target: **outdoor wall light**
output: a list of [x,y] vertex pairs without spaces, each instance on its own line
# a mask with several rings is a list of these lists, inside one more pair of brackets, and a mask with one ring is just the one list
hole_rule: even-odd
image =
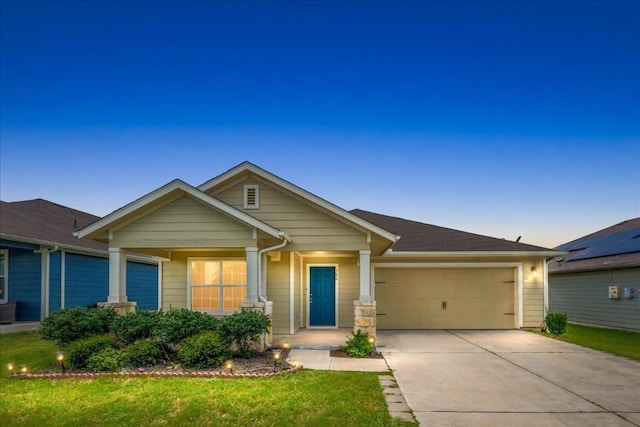
[[537,267],[533,266],[532,265],[531,270],[533,277],[537,277],[537,273],[536,268]]
[[63,374],[65,373],[64,358],[64,353],[61,351],[59,351],[55,353],[55,355],[56,361],[60,364],[61,370]]
[[225,367],[231,374],[233,371],[233,361],[231,360],[229,360],[225,362]]
[[273,351],[274,367],[274,372],[276,371],[277,367],[278,360],[280,359],[281,355],[281,351],[279,350],[275,350]]

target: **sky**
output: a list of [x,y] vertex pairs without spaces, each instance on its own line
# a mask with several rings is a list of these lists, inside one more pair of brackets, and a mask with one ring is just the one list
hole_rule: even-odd
[[196,186],[247,160],[347,210],[356,208],[480,234],[551,247],[640,215],[640,1],[270,1],[1,1],[0,12],[0,197],[4,202],[40,198],[102,216],[177,178]]

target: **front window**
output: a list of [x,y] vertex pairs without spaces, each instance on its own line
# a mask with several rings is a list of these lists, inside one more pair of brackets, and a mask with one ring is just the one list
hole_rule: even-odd
[[227,313],[239,310],[239,304],[246,299],[247,277],[245,260],[201,259],[189,259],[189,282],[191,301],[191,309],[201,311],[215,313]]
[[0,250],[0,302],[5,303],[8,301],[8,251],[4,250]]

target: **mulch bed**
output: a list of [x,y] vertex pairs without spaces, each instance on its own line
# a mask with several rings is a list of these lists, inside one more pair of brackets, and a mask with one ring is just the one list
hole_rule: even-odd
[[302,366],[292,364],[288,359],[289,350],[281,350],[281,357],[274,366],[273,352],[269,351],[262,352],[249,359],[234,358],[232,370],[227,369],[224,365],[216,368],[203,370],[187,369],[177,365],[160,365],[148,368],[128,369],[117,372],[96,373],[78,370],[68,371],[64,374],[52,370],[24,374],[18,373],[13,374],[8,378],[17,379],[33,379],[37,378],[44,379],[80,378],[89,379],[104,376],[149,377],[206,377],[229,378],[253,378],[277,376],[302,370]]
[[[340,349],[330,350],[330,356],[332,357],[349,358],[353,358],[349,354],[344,351]],[[364,358],[371,359],[382,359],[384,358],[382,354],[381,353],[376,351],[373,351],[366,356],[362,357]]]

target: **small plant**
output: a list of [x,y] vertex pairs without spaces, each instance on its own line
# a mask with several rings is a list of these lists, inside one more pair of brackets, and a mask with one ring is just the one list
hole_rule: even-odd
[[253,345],[259,342],[260,337],[264,334],[268,332],[271,321],[269,317],[260,313],[248,310],[242,310],[224,318],[220,324],[218,330],[227,343],[234,346],[238,356],[245,358],[249,358],[253,356],[255,352]]
[[545,324],[548,331],[550,333],[558,336],[563,334],[566,332],[567,320],[568,318],[566,313],[551,312],[546,315],[545,320]]
[[339,348],[352,357],[360,358],[365,357],[371,353],[373,349],[373,345],[370,341],[368,333],[360,330],[352,332],[352,336],[347,340],[345,345]]
[[171,309],[161,315],[157,323],[152,330],[152,335],[157,338],[163,343],[168,344],[176,345],[186,338],[200,333],[206,331],[214,331],[218,329],[219,319],[205,313],[183,309]]
[[116,338],[110,335],[96,335],[94,336],[75,341],[69,345],[67,351],[68,355],[67,357],[72,368],[83,368],[87,367],[88,360],[94,355],[103,350],[109,348],[118,348],[119,344]]
[[93,372],[113,372],[121,370],[127,363],[126,353],[122,350],[114,348],[105,348],[90,357],[87,362],[87,369]]
[[230,357],[230,352],[227,344],[220,336],[217,332],[208,331],[197,335],[187,338],[180,344],[178,352],[178,357],[183,364],[188,367],[201,369],[212,368],[219,366]]
[[59,345],[64,346],[74,341],[95,335],[108,333],[110,325],[116,317],[116,312],[110,308],[94,308],[76,307],[78,308],[62,309],[53,313],[42,321],[39,331],[42,338],[56,341]]
[[110,326],[110,330],[120,339],[126,344],[131,344],[142,339],[150,338],[154,329],[159,323],[162,313],[154,311],[139,311],[134,313],[129,313],[125,315],[116,317]]
[[128,365],[139,367],[145,367],[157,365],[166,358],[164,350],[160,342],[149,339],[141,340],[125,348],[126,358]]

